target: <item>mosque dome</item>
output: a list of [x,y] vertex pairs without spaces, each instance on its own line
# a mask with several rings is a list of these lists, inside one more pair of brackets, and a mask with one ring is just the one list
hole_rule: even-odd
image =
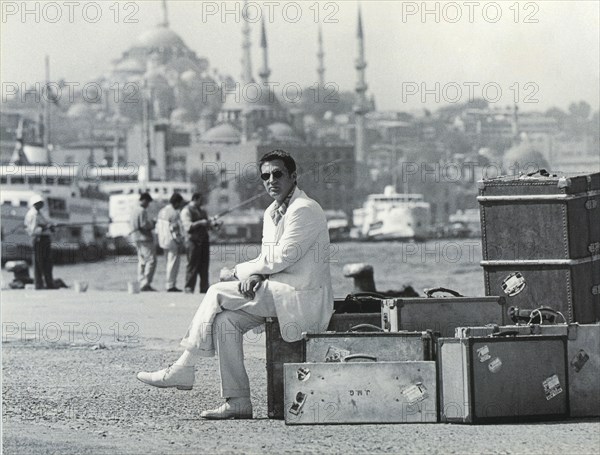
[[222,123],[205,132],[201,137],[200,141],[204,143],[232,144],[236,144],[240,143],[241,139],[241,133],[236,127],[229,123]]
[[185,47],[183,40],[173,31],[163,25],[159,26],[144,32],[138,37],[136,42],[137,46],[149,49],[158,48],[174,48]]
[[280,122],[276,122],[267,126],[267,130],[269,135],[269,139],[276,142],[287,143],[301,143],[301,140],[296,134],[292,127],[287,124]]

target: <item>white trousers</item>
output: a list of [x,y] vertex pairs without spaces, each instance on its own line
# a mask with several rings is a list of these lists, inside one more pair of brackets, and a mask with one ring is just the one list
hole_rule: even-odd
[[181,260],[181,255],[177,252],[179,251],[178,246],[174,248],[170,248],[166,250],[166,257],[167,261],[166,270],[166,289],[175,288]]
[[219,368],[221,383],[221,393],[224,398],[235,397],[250,397],[249,381],[244,364],[243,351],[243,334],[264,323],[266,317],[275,317],[276,313],[272,292],[266,279],[258,291],[256,297],[251,301],[238,292],[238,281],[217,283],[211,286],[199,306],[186,335],[181,342],[182,347],[200,356],[209,357],[218,354]]
[[138,265],[137,269],[138,275],[138,281],[141,288],[152,283],[153,278],[156,267],[156,251],[154,243],[151,241],[146,242],[138,241],[136,244],[138,260]]

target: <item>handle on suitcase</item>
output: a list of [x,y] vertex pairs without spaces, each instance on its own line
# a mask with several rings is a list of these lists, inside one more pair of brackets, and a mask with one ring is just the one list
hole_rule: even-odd
[[559,316],[563,319],[564,324],[567,324],[567,321],[564,315],[560,312],[551,308],[545,307],[542,307],[535,309],[531,312],[530,321],[527,323],[531,325],[536,315],[539,316],[540,320],[540,325],[543,325],[543,321],[544,319],[542,313],[543,312],[545,312],[553,314]]
[[453,296],[454,297],[463,297],[463,295],[456,291],[447,288],[441,287],[436,287],[438,288],[424,289],[427,298],[434,298],[433,294],[437,292],[444,292],[449,294]]
[[[555,320],[550,316],[560,316],[566,325],[567,322],[565,316],[560,312],[548,307],[540,307],[536,309],[523,309],[513,306],[508,308],[507,313],[510,319],[515,323],[524,322],[528,325],[537,324],[543,324],[544,319],[552,324]],[[539,321],[536,319],[539,318]]]
[[359,324],[352,327],[347,331],[350,332],[355,332],[361,330],[369,331],[365,329],[371,329],[370,331],[382,332],[384,331],[381,327],[373,325],[374,324]]
[[343,358],[343,361],[346,362],[353,359],[364,359],[371,360],[376,362],[377,361],[377,357],[373,356],[373,355],[357,353],[358,354],[351,354]]

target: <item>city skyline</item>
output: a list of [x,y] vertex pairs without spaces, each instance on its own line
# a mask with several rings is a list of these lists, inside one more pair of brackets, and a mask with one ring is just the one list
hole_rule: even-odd
[[[522,110],[546,110],[554,106],[566,110],[571,102],[586,101],[597,111],[599,106],[599,35],[597,2],[522,2],[508,3],[480,2],[477,8],[469,2],[380,2],[361,3],[365,40],[367,96],[375,95],[378,110],[414,111],[437,108],[474,97],[487,99],[491,106],[505,107],[517,101]],[[160,1],[109,3],[80,2],[71,10],[61,2],[42,3],[29,1],[24,17],[21,2],[2,2],[2,84],[26,84],[44,81],[44,56],[49,54],[51,62],[51,81],[65,80],[82,84],[109,72],[112,62],[134,43],[137,36],[165,20]],[[319,25],[322,29],[326,81],[337,85],[341,91],[353,91],[356,83],[354,61],[357,56],[357,2],[249,2],[248,13],[259,12],[266,21],[272,82],[280,84],[296,83],[303,87],[313,86],[318,80],[317,45]],[[211,74],[215,68],[239,81],[241,72],[241,3],[168,1],[168,21],[171,27],[196,54],[209,60]],[[251,27],[253,73],[257,81],[260,63],[260,23],[255,13]]]

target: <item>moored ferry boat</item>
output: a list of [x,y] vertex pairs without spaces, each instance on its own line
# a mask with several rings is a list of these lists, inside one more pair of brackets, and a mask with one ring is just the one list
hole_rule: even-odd
[[0,166],[0,182],[2,186],[0,197],[2,243],[2,264],[9,260],[31,259],[31,240],[24,228],[24,218],[29,208],[29,200],[35,195],[41,196],[45,201],[44,211],[51,222],[57,225],[52,238],[52,248],[57,260],[67,262],[79,260],[96,260],[103,255],[107,248],[106,235],[109,223],[108,198],[95,184],[82,178],[81,166],[75,165],[62,165],[32,164],[22,165],[10,164]]
[[429,203],[424,201],[422,194],[406,193],[397,193],[392,185],[386,186],[383,193],[369,195],[362,207],[353,210],[353,222],[356,229],[355,237],[362,240],[423,240],[428,237],[431,221],[431,208]]

